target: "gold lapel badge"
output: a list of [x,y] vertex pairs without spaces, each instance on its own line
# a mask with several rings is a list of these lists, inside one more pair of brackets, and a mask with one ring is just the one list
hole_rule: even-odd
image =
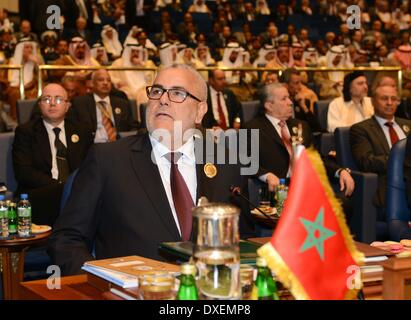
[[214,178],[217,174],[217,169],[215,165],[210,163],[206,163],[204,166],[204,171],[205,175],[209,178]]
[[407,125],[403,125],[403,129],[405,133],[408,133],[410,130],[409,126]]
[[121,114],[121,109],[117,107],[117,108],[114,109],[114,111],[117,115]]
[[292,130],[293,134],[297,134],[298,132],[298,128],[296,127],[292,127]]
[[74,143],[77,143],[79,140],[79,136],[77,134],[73,134],[71,137],[71,141]]

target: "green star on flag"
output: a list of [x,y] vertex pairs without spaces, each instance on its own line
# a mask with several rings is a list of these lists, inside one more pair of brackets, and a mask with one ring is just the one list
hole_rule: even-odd
[[320,256],[321,260],[324,260],[324,241],[334,236],[336,233],[333,231],[324,227],[324,211],[323,207],[321,207],[316,217],[314,222],[303,218],[299,218],[304,227],[307,232],[307,236],[303,244],[300,249],[301,253],[314,247],[315,247],[317,251]]

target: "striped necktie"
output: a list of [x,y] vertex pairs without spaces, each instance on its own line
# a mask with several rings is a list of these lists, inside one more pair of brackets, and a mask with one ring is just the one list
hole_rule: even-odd
[[107,110],[105,101],[101,100],[97,104],[101,112],[102,118],[102,123],[107,133],[108,138],[109,142],[116,141],[117,137],[117,133],[115,129],[111,120],[111,116]]

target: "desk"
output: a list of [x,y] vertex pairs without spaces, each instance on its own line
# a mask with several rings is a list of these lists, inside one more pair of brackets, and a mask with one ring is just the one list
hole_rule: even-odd
[[16,238],[9,240],[0,240],[0,269],[3,275],[4,300],[19,299],[19,285],[22,280],[23,282],[24,270],[24,256],[27,249],[45,244],[51,232],[51,231],[38,234],[31,238]]

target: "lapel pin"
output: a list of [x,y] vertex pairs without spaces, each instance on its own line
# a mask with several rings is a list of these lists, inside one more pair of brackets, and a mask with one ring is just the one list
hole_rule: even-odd
[[117,115],[121,114],[121,109],[117,107],[117,109],[116,107],[114,111]]
[[298,132],[298,128],[296,127],[292,127],[292,130],[293,134],[297,134]]
[[71,137],[71,141],[74,143],[77,143],[79,140],[79,136],[77,134],[73,134]]
[[408,133],[410,130],[409,126],[407,125],[403,125],[403,129],[405,133]]
[[217,174],[217,169],[215,165],[210,163],[206,163],[204,166],[204,171],[205,175],[209,178],[214,178]]

